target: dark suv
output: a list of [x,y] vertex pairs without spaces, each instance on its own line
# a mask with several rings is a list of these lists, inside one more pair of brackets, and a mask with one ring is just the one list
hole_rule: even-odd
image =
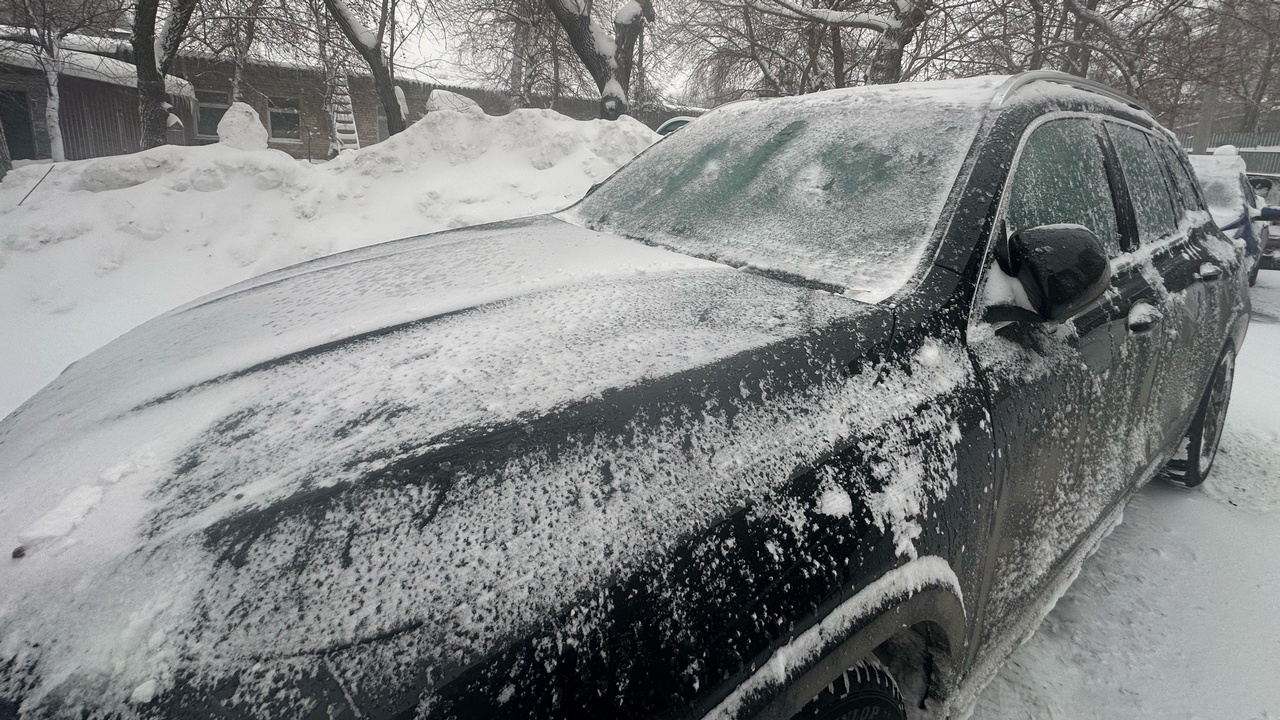
[[724,106],[655,145],[566,212],[375,245],[269,274],[165,314],[87,357],[0,424],[0,535],[15,547],[0,576],[0,717],[794,718],[903,718],[908,704],[943,716],[963,711],[1115,521],[1134,489],[1157,474],[1192,486],[1212,465],[1248,311],[1240,251],[1212,223],[1183,153],[1142,108],[1109,89],[1062,74],[1029,75],[861,88]]

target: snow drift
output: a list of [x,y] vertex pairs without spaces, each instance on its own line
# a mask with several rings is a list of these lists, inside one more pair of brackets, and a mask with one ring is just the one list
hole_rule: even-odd
[[162,147],[129,155],[59,164],[29,165],[10,173],[0,185],[0,315],[6,340],[0,350],[6,381],[0,384],[0,416],[8,413],[75,360],[156,314],[236,281],[322,255],[407,236],[562,209],[659,137],[635,119],[581,122],[546,110],[521,110],[501,117],[459,112],[437,111],[386,142],[344,155],[325,165],[311,165],[274,150],[245,151],[226,146]]

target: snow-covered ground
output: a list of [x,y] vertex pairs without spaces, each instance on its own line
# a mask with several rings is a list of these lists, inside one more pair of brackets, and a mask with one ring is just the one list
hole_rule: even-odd
[[[0,183],[0,414],[7,414],[71,362],[153,315],[236,281],[311,257],[401,236],[558,209],[656,139],[638,123],[580,123],[533,111],[521,111],[502,119],[438,112],[396,138],[324,166],[308,166],[271,151],[242,151],[226,147],[162,148],[121,158],[20,168]],[[1203,487],[1184,491],[1155,483],[1143,490],[1036,634],[1018,651],[980,698],[974,716],[978,720],[1122,718],[1280,720],[1280,468],[1274,459],[1280,433],[1280,272],[1263,271],[1254,295],[1255,321],[1239,361],[1226,438],[1211,479]]]
[[1223,444],[1208,481],[1190,491],[1152,482],[1128,505],[1123,521],[1084,565],[1079,576],[1038,630],[1012,657],[982,695],[973,715],[975,720],[1109,720],[1113,718],[1178,720],[1275,720],[1280,718],[1280,463],[1276,459],[1280,449],[1280,272],[1262,271],[1253,293],[1254,319],[1239,358]]
[[521,110],[498,118],[470,112],[435,112],[388,141],[347,154],[325,165],[306,164],[275,150],[240,150],[223,144],[201,147],[163,147],[131,155],[70,163],[26,165],[9,174],[0,185],[0,415],[8,414],[75,360],[153,316],[237,281],[314,257],[401,237],[562,209],[659,137],[637,120],[579,122],[548,110]]

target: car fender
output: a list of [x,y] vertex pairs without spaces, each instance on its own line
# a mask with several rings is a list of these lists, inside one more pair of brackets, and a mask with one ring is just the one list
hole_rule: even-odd
[[712,710],[704,716],[704,720],[789,720],[830,681],[903,629],[922,623],[933,623],[944,632],[947,654],[954,654],[964,643],[966,614],[959,581],[947,560],[937,556],[919,557],[889,571],[835,607],[823,619],[774,651],[769,658]]

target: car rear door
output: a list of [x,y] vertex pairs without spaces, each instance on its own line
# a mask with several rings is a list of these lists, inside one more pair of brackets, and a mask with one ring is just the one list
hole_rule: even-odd
[[1239,260],[1234,248],[1204,218],[1205,213],[1178,153],[1163,135],[1117,121],[1106,123],[1135,213],[1134,224],[1128,231],[1137,236],[1141,249],[1137,259],[1152,276],[1166,330],[1161,339],[1159,370],[1148,410],[1142,416],[1151,437],[1161,437],[1161,450],[1170,451],[1179,443],[1197,407],[1222,345],[1240,278],[1236,273]]
[[1156,303],[1150,274],[1129,257],[1137,248],[1127,243],[1122,229],[1129,220],[1117,211],[1118,190],[1101,122],[1088,116],[1068,115],[1047,118],[1029,129],[1004,188],[994,244],[1020,230],[1066,222],[1086,226],[1099,237],[1117,269],[1105,294],[1066,323],[987,322],[985,308],[1000,304],[1018,286],[994,261],[986,267],[969,328],[969,348],[987,390],[997,454],[994,494],[998,504],[980,616],[984,645],[1015,634],[1013,626],[1033,612],[1061,564],[1108,514],[1151,458],[1143,435],[1136,433],[1132,421],[1153,384],[1159,336],[1164,330],[1159,313],[1143,311]]
[[1201,325],[1218,312],[1207,286],[1221,281],[1226,274],[1221,262],[1206,253],[1204,245],[1193,241],[1191,222],[1180,223],[1167,166],[1157,149],[1162,139],[1141,127],[1117,120],[1107,120],[1105,124],[1123,181],[1122,194],[1131,212],[1121,227],[1129,242],[1139,249],[1120,262],[1132,262],[1156,290],[1151,302],[1162,318],[1163,331],[1156,336],[1158,358],[1154,386],[1136,409],[1134,420],[1146,429],[1143,434],[1150,456],[1157,456],[1182,435],[1198,401],[1206,359],[1196,356]]

